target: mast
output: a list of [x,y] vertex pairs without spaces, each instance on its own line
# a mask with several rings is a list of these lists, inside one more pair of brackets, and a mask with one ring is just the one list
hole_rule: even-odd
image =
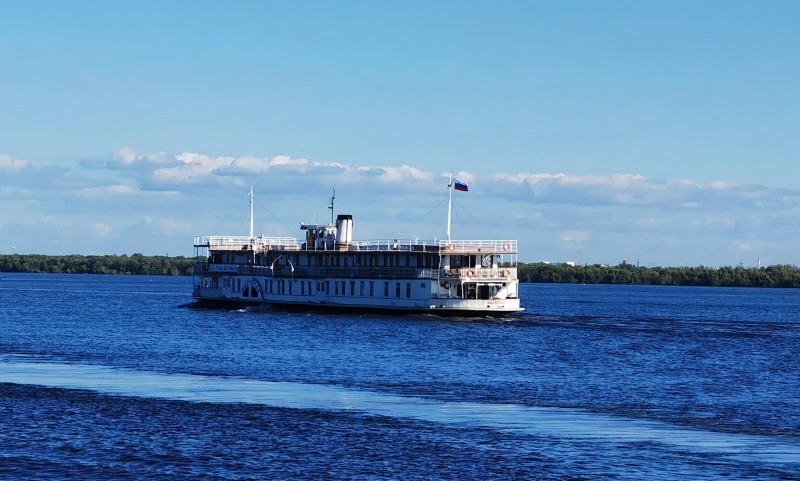
[[254,237],[254,216],[253,193],[253,187],[251,185],[249,193],[250,209],[250,231],[249,238],[252,240]]
[[331,212],[331,221],[330,225],[334,225],[334,210],[335,190],[335,185],[333,188],[333,192],[331,197],[330,204],[328,208]]
[[448,191],[449,197],[448,202],[448,206],[447,229],[447,239],[449,243],[451,239],[451,222],[452,200],[452,192],[453,176],[451,171],[449,176]]

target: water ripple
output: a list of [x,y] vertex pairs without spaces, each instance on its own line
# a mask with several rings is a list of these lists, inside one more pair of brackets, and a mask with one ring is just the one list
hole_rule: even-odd
[[334,385],[266,381],[242,378],[168,373],[116,368],[106,366],[58,362],[51,359],[20,355],[0,355],[0,383],[8,383],[92,391],[112,395],[197,402],[251,404],[281,408],[352,412],[396,418],[491,429],[522,435],[533,435],[625,445],[633,443],[656,443],[676,450],[715,455],[738,460],[775,463],[800,463],[800,442],[793,437],[723,433],[677,426],[662,422],[628,418],[585,410],[512,404],[448,401],[346,388]]

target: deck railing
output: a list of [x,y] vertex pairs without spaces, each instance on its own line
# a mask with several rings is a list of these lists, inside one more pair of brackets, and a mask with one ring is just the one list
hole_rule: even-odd
[[[392,239],[376,239],[372,240],[362,240],[339,246],[330,250],[365,251],[408,251],[453,253],[482,252],[504,254],[517,254],[518,244],[516,240],[448,240]],[[236,250],[244,248],[254,248],[259,251],[270,249],[298,250],[305,246],[307,250],[313,250],[293,237],[267,237],[261,236],[252,238],[245,236],[196,236],[194,240],[194,246],[212,249],[225,249]]]
[[254,247],[258,250],[273,249],[280,249],[295,250],[299,249],[299,244],[296,238],[292,237],[267,237],[261,236],[252,238],[245,236],[197,236],[194,239],[194,247],[204,247],[212,249],[233,249],[250,248]]

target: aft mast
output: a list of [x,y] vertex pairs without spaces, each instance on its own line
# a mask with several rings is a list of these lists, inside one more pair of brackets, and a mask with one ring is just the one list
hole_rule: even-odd
[[448,203],[447,229],[447,240],[449,244],[451,237],[451,223],[452,201],[452,193],[453,177],[452,172],[450,172],[448,186],[448,192],[449,196]]

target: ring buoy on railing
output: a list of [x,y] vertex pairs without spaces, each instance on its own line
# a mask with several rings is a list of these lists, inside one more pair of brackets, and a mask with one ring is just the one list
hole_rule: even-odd
[[506,269],[505,268],[502,272],[502,277],[506,278],[510,276],[510,270]]
[[471,278],[475,276],[475,271],[471,269],[466,272],[467,277]]
[[442,286],[445,289],[449,290],[450,288],[450,283],[446,281],[445,281]]
[[508,243],[504,243],[502,248],[503,248],[504,251],[509,251],[510,249],[510,244]]
[[451,243],[447,246],[447,250],[452,251],[454,251],[456,248],[455,244]]

